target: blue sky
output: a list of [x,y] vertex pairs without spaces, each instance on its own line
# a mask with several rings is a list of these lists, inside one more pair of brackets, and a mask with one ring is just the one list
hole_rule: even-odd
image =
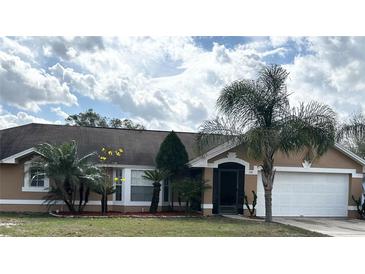
[[341,121],[354,113],[363,111],[362,103],[365,98],[365,41],[364,37],[218,37],[201,37],[0,37],[0,129],[33,122],[62,124],[67,115],[81,112],[91,107],[101,114],[108,117],[129,118],[152,129],[196,131],[203,120],[216,116],[215,102],[220,91],[226,84],[238,79],[254,79],[259,69],[265,64],[274,63],[283,65],[290,73],[288,85],[291,103],[295,105],[302,101],[316,100],[331,105],[337,112]]

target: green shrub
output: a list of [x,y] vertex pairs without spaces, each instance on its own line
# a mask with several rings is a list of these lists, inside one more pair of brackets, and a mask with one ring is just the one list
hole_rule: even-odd
[[[362,202],[361,195],[357,200],[352,194],[352,198],[356,205],[357,209],[357,211],[361,219],[364,219],[365,217],[365,201],[363,204]],[[363,194],[362,195],[365,199],[365,194]]]
[[200,199],[202,194],[206,189],[210,188],[210,186],[206,185],[206,181],[199,179],[186,177],[182,179],[175,181],[172,183],[174,192],[177,194],[181,201],[186,203],[185,206],[185,210],[188,214],[191,210],[191,206],[193,202]]
[[244,197],[244,202],[246,206],[249,211],[251,217],[254,217],[255,215],[255,207],[257,203],[257,196],[255,192],[256,191],[252,191],[253,195],[252,210],[248,202],[248,199],[246,194]]

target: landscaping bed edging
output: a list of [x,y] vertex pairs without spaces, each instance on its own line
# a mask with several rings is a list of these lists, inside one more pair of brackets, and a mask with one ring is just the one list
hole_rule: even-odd
[[100,213],[95,213],[95,215],[91,214],[91,212],[86,212],[89,214],[62,214],[50,211],[49,214],[54,217],[61,218],[198,218],[205,217],[201,214],[197,214],[197,213],[191,215],[179,214],[171,214],[173,212],[166,212],[170,214],[164,214],[163,213],[163,212],[155,214],[147,213],[134,213],[128,212],[124,213],[120,212],[109,212],[112,214],[106,215],[100,215]]

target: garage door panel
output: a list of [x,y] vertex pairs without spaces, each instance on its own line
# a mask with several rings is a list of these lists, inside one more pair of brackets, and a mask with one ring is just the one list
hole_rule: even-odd
[[[273,206],[273,216],[332,216],[347,216],[348,194],[348,189],[349,175],[345,174],[300,173],[277,172],[275,177],[272,200]],[[257,216],[265,216],[264,192],[261,179],[261,175],[259,172],[257,186],[258,197],[257,206]]]

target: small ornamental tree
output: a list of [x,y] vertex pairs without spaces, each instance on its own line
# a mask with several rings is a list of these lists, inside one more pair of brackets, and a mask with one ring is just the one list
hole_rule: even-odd
[[114,194],[116,190],[112,180],[112,177],[108,174],[106,170],[101,171],[101,176],[99,180],[92,186],[92,190],[96,193],[100,195],[101,207],[101,214],[104,215],[107,213],[108,209],[107,205],[108,199],[108,195]]
[[98,154],[98,158],[101,164],[101,171],[99,179],[93,184],[92,189],[97,194],[101,195],[101,214],[104,215],[108,212],[107,204],[108,202],[108,195],[112,194],[116,191],[115,184],[119,182],[119,181],[124,182],[126,178],[118,178],[116,177],[112,179],[112,175],[108,174],[108,170],[107,163],[114,162],[117,158],[121,157],[124,150],[121,148],[115,149],[103,147]]
[[[155,160],[158,169],[166,170],[170,172],[171,176],[167,179],[170,181],[175,179],[179,177],[183,173],[187,166],[188,160],[188,155],[185,148],[184,144],[182,143],[180,139],[174,131],[171,131],[166,137],[162,143],[161,142],[160,148]],[[171,201],[171,205],[173,209],[173,196]]]

